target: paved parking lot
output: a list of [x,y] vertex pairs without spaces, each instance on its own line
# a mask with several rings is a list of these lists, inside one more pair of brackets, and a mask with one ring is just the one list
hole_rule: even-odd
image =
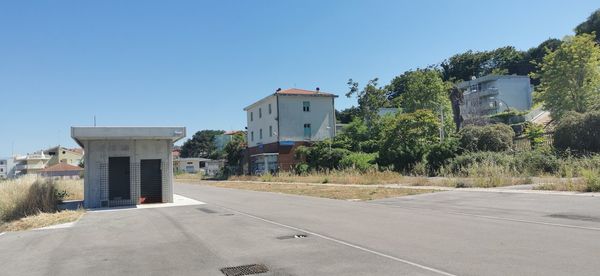
[[[269,193],[218,188],[201,185],[176,184],[176,193],[207,203],[201,205],[88,213],[71,228],[10,233],[0,236],[0,275],[107,275],[124,274],[147,275],[222,275],[220,268],[248,264],[264,264],[271,270],[264,275],[572,275],[596,275],[600,268],[598,253],[600,246],[600,198],[588,197],[503,193],[485,193],[453,191],[368,202],[354,202]],[[306,238],[293,238],[302,233]]]

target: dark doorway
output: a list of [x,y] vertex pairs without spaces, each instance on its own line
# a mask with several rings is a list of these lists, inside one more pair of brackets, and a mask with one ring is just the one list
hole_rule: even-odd
[[162,178],[161,163],[161,159],[148,159],[146,160],[141,160],[140,166],[141,168],[140,175],[141,173],[141,190],[140,203],[153,203],[162,202]]
[[130,183],[130,157],[109,157],[109,167],[108,165],[109,173],[109,200],[129,200],[131,196],[130,194],[131,190]]

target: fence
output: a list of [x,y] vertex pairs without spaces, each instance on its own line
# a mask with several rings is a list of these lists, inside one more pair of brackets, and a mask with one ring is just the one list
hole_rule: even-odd
[[[513,150],[518,151],[527,151],[532,150],[531,140],[527,137],[517,137],[513,139]],[[553,136],[554,132],[547,132],[542,135],[543,139],[543,141],[540,145],[547,146],[552,146],[554,140]]]

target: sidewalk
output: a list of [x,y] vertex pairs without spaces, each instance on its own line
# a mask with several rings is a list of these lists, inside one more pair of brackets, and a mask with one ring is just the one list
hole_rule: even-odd
[[[347,184],[325,183],[286,182],[274,182],[252,181],[234,181],[226,180],[222,182],[239,183],[272,184],[278,185],[289,184],[309,185],[316,186],[348,187],[369,188],[390,188],[413,189],[422,189],[444,191],[484,192],[501,193],[543,194],[548,195],[580,196],[600,197],[600,193],[588,193],[564,191],[532,190],[534,186],[540,184],[529,184],[489,188],[461,188],[438,186],[415,186],[404,184]],[[204,180],[199,183],[205,182]]]

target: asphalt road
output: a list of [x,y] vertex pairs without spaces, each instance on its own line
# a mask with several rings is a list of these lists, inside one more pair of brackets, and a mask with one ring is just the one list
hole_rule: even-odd
[[[600,198],[550,195],[453,191],[366,202],[354,202],[269,193],[217,188],[200,185],[176,184],[176,193],[202,201],[206,205],[87,213],[74,227],[63,229],[9,233],[0,236],[0,275],[222,275],[219,268],[257,263],[266,265],[271,271],[262,275],[598,275],[600,270]],[[307,238],[288,238],[297,234],[306,234]]]

